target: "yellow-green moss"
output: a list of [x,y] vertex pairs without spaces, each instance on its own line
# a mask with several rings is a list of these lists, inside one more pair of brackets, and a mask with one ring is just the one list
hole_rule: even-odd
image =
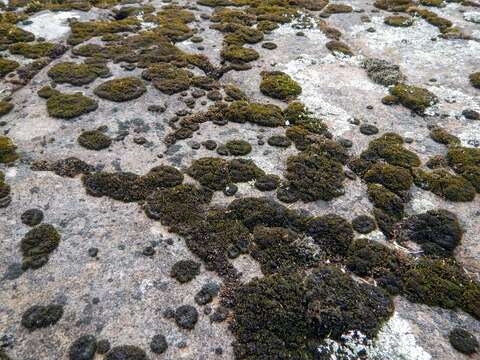
[[190,87],[193,74],[187,70],[181,69],[171,64],[163,63],[149,65],[147,69],[142,72],[142,76],[144,79],[153,81],[154,86],[163,93],[170,95],[187,90]]
[[90,131],[85,131],[81,133],[77,140],[81,146],[90,150],[101,150],[107,148],[111,145],[112,141],[109,137],[102,132],[98,130],[92,130]]
[[222,59],[235,63],[245,63],[253,61],[258,59],[259,55],[257,51],[251,48],[246,48],[241,46],[235,45],[230,45],[223,48],[221,52]]
[[4,58],[0,58],[0,79],[2,78],[9,73],[13,71],[21,65],[18,62]]
[[9,46],[9,50],[11,54],[21,55],[28,58],[35,59],[42,57],[48,57],[52,55],[55,48],[56,48],[56,44],[47,42],[35,43],[30,43],[22,42],[20,43],[16,43]]
[[384,19],[384,23],[390,26],[397,27],[408,27],[412,25],[414,20],[410,17],[406,16],[397,15],[395,16],[389,16]]
[[261,72],[262,80],[260,84],[260,89],[263,94],[277,99],[284,100],[288,100],[296,98],[297,96],[301,94],[302,89],[298,83],[294,80],[287,74],[283,72],[279,71],[273,71],[269,72]]
[[22,268],[26,269],[30,268],[35,269],[41,267],[47,263],[50,253],[54,251],[58,246],[60,242],[60,236],[57,231],[52,225],[46,224],[42,224],[35,227],[24,236],[21,242],[21,248],[23,256]]
[[334,54],[336,53],[340,53],[348,56],[352,56],[354,54],[351,50],[348,45],[343,42],[336,40],[332,40],[328,42],[327,42],[325,46]]
[[430,137],[435,141],[442,144],[449,145],[459,145],[461,140],[457,137],[449,133],[444,129],[440,127],[436,126],[431,129],[430,133]]
[[480,72],[474,72],[476,73],[472,73],[469,77],[470,82],[473,87],[478,88],[480,89]]
[[17,146],[15,145],[11,139],[6,136],[0,135],[0,163],[9,163],[14,161],[19,158],[16,152]]
[[376,163],[371,166],[364,176],[364,180],[369,183],[375,183],[380,184],[384,186],[390,190],[396,193],[409,190],[413,182],[412,177],[407,169],[389,164]]
[[23,42],[30,42],[34,40],[35,36],[31,33],[22,29],[21,29],[10,23],[4,22],[0,22],[0,45],[6,45],[18,43]]
[[251,152],[252,148],[252,147],[247,141],[241,140],[230,140],[225,145],[231,155],[236,156],[241,156],[246,155]]
[[437,103],[438,99],[434,94],[427,90],[423,88],[417,87],[412,85],[408,85],[400,83],[396,85],[390,89],[390,93],[398,98],[399,102],[404,106],[422,115],[426,108]]
[[98,65],[96,66],[85,64],[78,64],[70,62],[64,62],[54,65],[48,72],[48,76],[52,78],[56,83],[67,83],[78,86],[87,84],[93,81],[97,78],[99,72]]
[[111,101],[120,102],[132,100],[138,98],[144,94],[147,90],[145,85],[142,80],[134,77],[127,77],[123,78],[119,78],[107,81],[101,84],[94,89],[95,94],[100,97]]
[[6,101],[0,100],[0,117],[9,113],[14,107],[15,106],[11,103]]
[[60,93],[52,96],[47,100],[47,109],[50,116],[63,119],[71,119],[79,116],[93,111],[98,108],[98,103],[94,100],[86,96],[81,93],[77,93],[69,94]]

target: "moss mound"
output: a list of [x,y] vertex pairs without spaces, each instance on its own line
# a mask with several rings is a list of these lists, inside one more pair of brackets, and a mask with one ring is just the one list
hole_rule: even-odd
[[251,103],[244,101],[234,101],[226,110],[224,115],[226,120],[233,122],[241,123],[250,122],[261,126],[272,127],[282,126],[285,122],[282,111],[278,106],[271,104]]
[[19,156],[16,152],[17,147],[10,138],[6,136],[0,135],[0,163],[10,163],[18,159]]
[[148,360],[147,354],[143,350],[136,346],[130,345],[122,345],[112,348],[105,356],[105,360]]
[[428,107],[437,103],[438,99],[434,94],[427,90],[423,88],[417,87],[412,85],[408,85],[400,83],[396,85],[392,88],[390,90],[391,95],[396,96],[401,104],[406,107],[419,114],[423,114]]
[[409,190],[413,183],[413,179],[410,173],[407,169],[401,167],[388,164],[376,163],[372,166],[371,166],[364,176],[364,180],[369,183],[375,183],[380,184],[384,186],[388,189],[396,193]]
[[63,306],[59,305],[50,304],[45,306],[39,305],[35,305],[27,309],[22,316],[21,324],[26,328],[31,331],[42,328],[48,327],[53,325],[59,321],[63,315]]
[[94,89],[95,94],[100,97],[111,101],[120,102],[132,100],[138,98],[144,94],[147,90],[145,85],[140,79],[133,77],[126,77],[124,78],[120,78],[107,81],[101,84]]
[[397,16],[389,16],[384,19],[384,23],[390,26],[397,27],[408,27],[412,25],[413,24],[413,20],[411,17],[407,16],[395,15]]
[[186,70],[178,68],[176,66],[169,64],[161,63],[159,64],[152,64],[147,69],[142,72],[142,77],[147,80],[153,81],[154,86],[163,93],[170,95],[187,90],[190,87],[193,74]]
[[[417,155],[413,152],[404,148],[403,145],[403,138],[395,133],[385,133],[380,137],[370,142],[367,150],[363,151],[361,154],[361,159],[371,163],[380,160],[385,160],[388,164],[401,167],[408,168],[416,167],[420,165],[420,160]],[[367,170],[369,166],[367,163]]]
[[226,146],[230,154],[230,155],[237,156],[241,156],[246,155],[250,153],[252,149],[252,147],[247,141],[241,140],[231,140],[226,143]]
[[25,234],[21,242],[21,247],[23,258],[22,268],[25,269],[31,268],[32,269],[37,269],[48,263],[49,254],[53,252],[58,246],[60,242],[60,236],[57,231],[52,225],[46,224],[42,224],[35,227]]
[[85,131],[81,133],[77,140],[81,146],[90,150],[101,150],[109,147],[112,142],[111,138],[106,135],[102,132],[98,130],[92,130],[90,131]]
[[234,63],[246,63],[254,61],[258,59],[259,55],[257,51],[251,48],[246,48],[241,46],[235,45],[228,45],[222,49],[221,54],[220,54],[223,60],[228,61]]
[[325,44],[328,50],[334,54],[339,53],[348,56],[352,56],[353,54],[352,50],[349,47],[346,43],[336,40],[331,40]]
[[478,88],[480,89],[480,72],[475,72],[477,73],[472,73],[469,77],[470,82],[473,87]]
[[459,328],[455,328],[450,332],[449,336],[449,340],[452,346],[457,350],[462,353],[467,354],[473,354],[479,351],[480,345],[478,341],[474,335],[467,331],[463,329]]
[[480,149],[476,148],[455,147],[451,147],[448,151],[446,158],[448,164],[456,173],[461,175],[469,181],[475,188],[478,193],[480,193]]
[[57,83],[67,83],[78,86],[88,84],[95,80],[99,75],[103,74],[109,70],[103,64],[102,69],[98,69],[99,65],[96,66],[87,64],[78,64],[70,62],[63,62],[55,65],[48,71],[48,76],[53,79]]
[[0,100],[0,117],[9,113],[14,107],[15,106],[11,103],[3,100]]
[[436,142],[446,145],[459,145],[461,140],[457,137],[449,133],[444,129],[440,127],[436,126],[431,129],[430,133],[430,137]]
[[308,221],[307,226],[307,232],[328,256],[342,256],[346,255],[348,249],[354,237],[353,227],[342,217],[334,214],[328,214],[323,216],[313,218]]
[[64,119],[71,119],[90,112],[95,111],[98,107],[98,103],[89,97],[85,96],[81,93],[66,94],[62,93],[58,93],[48,98],[47,105],[48,114],[53,117]]
[[27,58],[33,59],[37,59],[43,57],[55,57],[62,54],[66,50],[61,48],[60,54],[58,54],[59,46],[53,43],[45,42],[32,44],[32,43],[23,42],[21,43],[16,43],[9,46],[9,50],[11,54],[21,55]]
[[302,90],[299,84],[295,81],[288,75],[283,72],[279,71],[274,71],[270,72],[261,72],[262,80],[260,84],[260,89],[263,94],[268,96],[274,98],[282,100],[288,100],[293,99],[300,95]]
[[19,67],[20,65],[18,62],[4,58],[0,58],[0,79],[4,77],[9,73],[13,71]]
[[174,278],[181,283],[185,283],[193,280],[196,276],[200,274],[200,264],[192,260],[182,260],[177,262],[172,266],[170,274]]

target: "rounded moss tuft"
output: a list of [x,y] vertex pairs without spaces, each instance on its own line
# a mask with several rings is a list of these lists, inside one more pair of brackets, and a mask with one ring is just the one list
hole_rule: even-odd
[[136,346],[130,345],[123,345],[112,348],[105,356],[105,360],[149,360],[144,350]]
[[200,274],[200,264],[192,260],[182,260],[177,262],[172,266],[171,271],[171,276],[181,283],[185,283],[189,282],[195,278],[196,276]]
[[98,107],[98,103],[94,100],[89,97],[85,96],[81,93],[67,94],[60,93],[52,96],[48,98],[47,103],[47,108],[49,115],[56,118],[67,119],[71,119],[96,110]]
[[25,234],[25,235],[21,241],[21,248],[23,256],[23,260],[22,267],[25,269],[31,268],[32,269],[38,269],[47,263],[49,256],[58,246],[60,242],[60,236],[56,229],[51,224],[42,224],[35,227]]
[[51,304],[46,306],[40,305],[35,305],[29,308],[23,313],[21,323],[24,327],[31,331],[42,328],[48,327],[58,322],[63,315],[63,306],[59,305]]
[[100,150],[108,148],[111,145],[112,141],[110,137],[106,135],[102,132],[98,130],[92,130],[90,131],[85,131],[81,133],[77,140],[80,145],[85,148],[91,150]]
[[302,93],[302,89],[298,83],[285,73],[280,71],[273,71],[271,72],[261,72],[262,80],[260,84],[260,89],[263,94],[270,97],[282,100],[288,100],[293,99]]
[[391,95],[396,96],[401,104],[406,107],[419,114],[423,114],[426,108],[435,104],[438,102],[438,98],[432,93],[426,89],[410,85],[399,83],[390,89]]
[[474,72],[476,73],[472,73],[469,77],[470,82],[473,87],[478,88],[480,89],[480,72]]
[[14,107],[15,106],[11,103],[3,100],[0,100],[0,117],[9,113]]
[[107,81],[101,84],[94,89],[94,93],[101,98],[106,99],[111,101],[120,102],[132,100],[138,98],[144,94],[147,90],[145,85],[142,80],[134,77],[126,77],[124,78],[119,78]]
[[389,16],[384,19],[384,23],[390,26],[397,27],[408,27],[412,25],[413,23],[413,18],[412,18],[408,16],[394,15],[396,16]]
[[231,140],[226,143],[226,147],[231,155],[236,156],[241,156],[246,155],[250,153],[252,149],[252,147],[247,141],[241,140]]
[[18,159],[19,156],[16,152],[17,147],[10,138],[6,136],[0,135],[0,163],[10,163]]
[[480,347],[479,343],[475,336],[469,332],[461,328],[455,328],[450,332],[449,336],[449,340],[451,344],[455,349],[464,354],[473,354],[478,352]]

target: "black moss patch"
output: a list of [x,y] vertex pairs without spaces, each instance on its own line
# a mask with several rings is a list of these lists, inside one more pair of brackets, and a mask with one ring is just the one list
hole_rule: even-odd
[[111,138],[102,132],[98,130],[93,130],[89,131],[85,131],[81,133],[77,140],[81,146],[90,150],[100,150],[108,148],[112,142]]
[[424,213],[413,215],[407,218],[398,225],[397,238],[400,242],[408,241],[412,241],[421,245],[427,253],[434,251],[433,255],[437,253],[442,253],[452,255],[454,250],[462,240],[463,230],[459,223],[456,215],[446,210],[431,210]]
[[168,348],[168,344],[164,335],[159,334],[155,335],[154,335],[150,343],[150,348],[153,353],[158,354],[164,353],[167,349]]
[[436,126],[434,126],[430,131],[430,137],[435,141],[442,144],[449,145],[459,145],[461,140],[457,137],[449,133],[444,129],[440,127]]
[[21,242],[21,248],[23,257],[23,261],[22,265],[23,269],[38,269],[47,263],[49,256],[58,246],[60,242],[60,236],[57,231],[52,225],[46,224],[42,224],[35,227],[25,234]]
[[148,358],[145,351],[136,346],[130,345],[123,345],[112,348],[106,355],[104,360],[147,360]]
[[194,279],[200,272],[200,264],[192,260],[182,260],[175,263],[172,267],[171,272],[171,276],[181,283],[185,283],[190,281]]
[[133,77],[126,77],[107,81],[101,84],[94,89],[95,94],[100,97],[111,101],[120,102],[132,100],[138,98],[144,94],[147,90],[145,85],[140,79]]
[[479,351],[479,343],[475,336],[469,332],[463,329],[459,328],[455,328],[450,332],[449,336],[449,340],[452,346],[457,350],[462,353],[467,354],[473,354]]
[[247,141],[241,140],[231,140],[226,143],[226,147],[231,155],[236,156],[241,156],[246,155],[250,153],[252,149],[252,147]]
[[328,214],[323,216],[310,219],[307,224],[307,233],[312,236],[315,242],[330,256],[342,256],[346,254],[351,242],[353,241],[354,233],[351,225],[343,218],[335,214]]
[[194,328],[198,320],[198,311],[193,306],[189,305],[182,305],[175,310],[175,320],[178,326],[182,328],[190,330]]
[[39,224],[43,221],[44,215],[42,211],[38,209],[29,209],[22,213],[21,218],[22,223],[29,226],[35,226]]
[[59,305],[50,304],[45,306],[41,305],[35,305],[27,309],[22,316],[21,324],[26,328],[31,331],[42,328],[48,327],[58,322],[63,315],[63,307]]
[[258,190],[263,191],[272,191],[276,189],[279,185],[280,183],[280,178],[276,175],[271,175],[267,174],[267,175],[258,176],[254,184],[254,185]]
[[290,139],[284,136],[281,136],[277,135],[275,136],[270,136],[272,137],[268,138],[267,143],[271,146],[286,148],[290,146],[292,142],[291,141]]
[[360,215],[352,220],[352,225],[353,229],[359,233],[363,234],[367,234],[371,232],[376,229],[376,224],[374,219],[368,216],[364,215]]
[[95,337],[91,335],[85,335],[80,337],[76,340],[70,345],[68,355],[70,360],[91,360],[94,358],[97,347],[97,343]]

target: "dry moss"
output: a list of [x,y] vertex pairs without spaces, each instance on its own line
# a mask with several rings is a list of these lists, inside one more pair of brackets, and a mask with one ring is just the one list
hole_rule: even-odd
[[57,83],[67,83],[78,86],[84,85],[92,82],[99,76],[108,74],[108,68],[102,64],[91,65],[93,64],[78,64],[70,62],[63,62],[55,65],[50,69],[47,74],[51,78]]
[[52,225],[46,224],[41,224],[30,230],[23,238],[21,242],[21,248],[23,257],[22,268],[26,270],[27,268],[38,269],[47,263],[49,256],[58,246],[60,242],[60,236],[57,231]]
[[353,53],[349,46],[343,42],[336,40],[331,40],[325,44],[325,45],[329,51],[330,50],[333,54],[340,53],[344,55],[351,56],[353,55]]
[[480,72],[476,72],[469,75],[470,84],[474,87],[480,89]]
[[293,99],[300,95],[302,90],[299,84],[295,81],[288,75],[283,72],[279,71],[274,71],[270,72],[261,72],[262,80],[260,84],[260,89],[263,94],[268,96],[274,98],[282,100],[288,100]]
[[119,78],[107,81],[101,84],[94,89],[95,94],[100,97],[111,101],[120,102],[132,100],[138,98],[144,94],[147,90],[145,84],[140,79],[133,77],[127,77],[123,78]]
[[395,16],[389,16],[384,19],[384,23],[390,26],[397,27],[408,27],[412,25],[414,20],[410,17],[406,16],[397,15]]
[[144,79],[153,81],[154,86],[162,92],[169,95],[184,91],[189,89],[193,75],[192,73],[186,70],[178,68],[175,65],[161,63],[159,64],[152,64],[147,69],[142,72],[142,76]]
[[71,119],[90,112],[95,111],[98,107],[98,103],[94,100],[80,93],[67,94],[59,93],[48,98],[47,105],[48,114],[53,117],[64,119]]
[[351,6],[344,4],[328,4],[323,11],[322,14],[330,15],[335,14],[346,13],[350,13],[354,10]]
[[9,73],[13,71],[19,67],[20,65],[18,62],[4,58],[0,58],[0,79],[4,77]]
[[396,96],[401,104],[406,107],[419,114],[423,114],[426,108],[437,103],[438,99],[434,94],[427,90],[419,87],[403,84],[401,83],[396,85],[392,88],[390,90],[391,95]]

